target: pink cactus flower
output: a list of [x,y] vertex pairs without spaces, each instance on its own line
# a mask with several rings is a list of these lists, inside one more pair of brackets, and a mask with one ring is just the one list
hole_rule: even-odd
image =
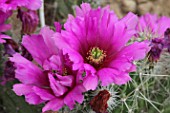
[[67,21],[64,25],[65,30],[61,31],[62,38],[58,38],[57,45],[62,48],[65,54],[70,54],[70,58],[72,62],[75,62],[72,69],[76,70],[79,69],[79,72],[84,76],[79,76],[78,79],[83,81],[83,84],[86,90],[95,90],[100,80],[102,86],[106,86],[112,83],[120,85],[125,84],[132,79],[129,75],[129,72],[135,71],[136,67],[133,63],[133,61],[143,59],[149,50],[148,44],[144,42],[135,42],[128,45],[127,43],[136,32],[135,28],[137,24],[138,20],[137,16],[132,13],[130,13],[122,19],[118,20],[117,16],[110,10],[108,6],[103,8],[98,7],[97,9],[91,9],[90,4],[84,3],[81,6],[76,8],[76,17],[69,15],[69,19]]
[[56,111],[63,107],[65,105],[69,107],[71,109],[73,109],[76,102],[81,103],[83,102],[84,98],[82,92],[86,91],[85,90],[84,86],[83,86],[81,81],[77,82],[76,83],[77,74],[80,74],[76,71],[72,70],[72,64],[75,63],[70,60],[70,56],[67,54],[63,55],[63,53],[56,45],[57,41],[55,40],[60,37],[60,34],[53,31],[48,28],[50,27],[45,27],[41,29],[40,34],[36,35],[25,35],[22,42],[23,46],[27,49],[32,56],[34,60],[37,63],[34,63],[28,60],[19,54],[17,53],[13,55],[14,56],[9,59],[14,63],[16,68],[15,73],[15,78],[16,78],[22,83],[16,84],[13,87],[14,92],[19,96],[24,95],[26,100],[28,103],[36,105],[36,104],[45,103],[45,106],[42,111],[44,112],[50,110]]

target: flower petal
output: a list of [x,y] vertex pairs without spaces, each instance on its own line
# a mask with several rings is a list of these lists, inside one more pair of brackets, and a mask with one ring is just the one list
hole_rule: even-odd
[[136,15],[131,12],[130,12],[122,19],[120,20],[123,21],[126,25],[128,30],[132,29],[130,30],[132,30],[136,28],[138,22],[138,18],[137,15]]
[[68,106],[69,106],[70,109],[73,109],[75,104],[75,102],[82,103],[84,99],[84,97],[82,93],[86,90],[85,89],[82,85],[77,85],[74,89],[69,92],[64,99],[64,103]]
[[87,90],[95,90],[98,84],[98,79],[97,75],[90,75],[86,77],[83,81],[83,85],[86,89]]
[[150,50],[149,43],[145,42],[136,42],[132,44],[123,48],[120,52],[119,54],[118,52],[119,56],[121,55],[122,56],[133,57],[133,60],[140,60],[144,58],[149,51]]
[[[82,67],[79,69],[80,73],[78,73],[77,78],[77,83],[79,83],[79,81],[83,81],[83,85],[86,89],[87,90],[95,90],[98,84],[98,77],[97,77],[95,68],[88,64],[84,64],[83,67]],[[81,75],[84,73],[85,73],[85,76]]]
[[83,3],[82,2],[81,7],[80,9],[77,5],[76,8],[76,16],[82,16],[82,17],[91,10],[91,7],[89,3]]
[[34,93],[33,86],[31,85],[19,84],[15,84],[13,87],[13,91],[19,96],[20,96],[24,95],[26,100],[29,104],[35,104],[33,105],[39,104],[45,101],[41,99],[38,95]]
[[25,97],[26,101],[30,104],[31,104],[35,105],[40,104],[44,102],[46,102],[39,97],[39,96],[34,93],[28,93],[30,94],[26,94]]
[[[33,87],[32,85],[19,84],[15,84],[13,87],[13,91],[19,96],[25,95],[30,93],[33,92],[32,86]],[[22,89],[22,90],[21,91],[21,89]]]
[[66,53],[69,57],[69,60],[73,62],[72,68],[74,69],[72,70],[78,70],[81,66],[82,68],[83,63],[83,59],[81,55],[77,52],[73,50],[69,49],[63,49],[63,52],[66,56]]
[[47,89],[39,88],[40,87],[33,86],[33,88],[32,88],[36,95],[41,96],[39,97],[43,100],[51,100],[55,98],[55,96],[53,96],[51,91]]
[[102,86],[106,86],[112,83],[114,83],[119,85],[126,84],[129,80],[130,82],[131,78],[128,74],[129,73],[119,71],[111,68],[104,68],[100,70],[99,70],[97,74],[98,74],[99,78],[102,82]]
[[58,31],[60,34],[62,27],[62,25],[58,22],[54,22],[54,25],[57,33]]
[[40,8],[42,4],[42,0],[28,0],[29,2],[29,3],[25,5],[25,7],[32,10],[36,10]]
[[44,86],[48,85],[47,78],[45,74],[35,65],[31,62],[20,55],[20,54],[17,53],[12,56],[14,57],[10,57],[10,61],[14,62],[17,69],[16,69],[15,73],[15,77],[20,81],[25,84],[28,84],[40,86]]
[[3,39],[11,39],[11,37],[7,35],[0,34],[0,44],[3,43],[7,42],[6,41],[6,40]]
[[22,43],[24,46],[38,63],[42,66],[46,58],[47,59],[50,55],[51,57],[51,54],[47,46],[44,41],[43,37],[40,35],[34,35],[28,36],[30,35],[25,35],[23,38]]
[[59,82],[61,85],[71,87],[72,86],[74,81],[73,82],[74,78],[72,75],[63,76],[59,75],[56,75],[59,81]]
[[48,102],[45,106],[46,107],[43,107],[42,111],[44,112],[50,110],[56,111],[62,108],[64,105],[63,99],[57,98],[55,99],[54,99]]
[[44,70],[59,70],[62,66],[62,64],[61,59],[59,55],[52,55],[50,58],[45,60],[43,66]]
[[44,40],[45,44],[48,48],[48,49],[50,52],[50,53],[54,54],[58,54],[58,49],[55,44],[55,42],[56,40],[54,39],[59,38],[55,36],[55,32],[48,27],[46,26],[42,28],[40,32],[40,33],[42,36]]
[[48,76],[49,78],[50,86],[52,90],[55,95],[55,96],[59,97],[57,96],[62,96],[68,89],[64,86],[59,83],[59,81],[55,80],[54,76],[50,74]]
[[10,29],[11,29],[11,25],[9,24],[0,24],[0,32],[4,32]]
[[111,61],[109,65],[109,67],[116,69],[123,72],[131,72],[133,67],[133,69],[135,69],[134,66],[133,61],[133,57],[123,56],[121,57],[120,55],[117,59],[116,57],[115,60]]

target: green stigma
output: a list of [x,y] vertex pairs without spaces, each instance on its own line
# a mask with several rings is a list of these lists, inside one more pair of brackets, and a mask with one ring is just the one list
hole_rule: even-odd
[[97,47],[96,47],[92,49],[91,52],[92,56],[94,59],[98,59],[103,53],[104,52]]
[[91,63],[93,64],[97,64],[97,65],[102,63],[104,59],[106,56],[106,55],[105,51],[102,50],[98,47],[94,47],[88,51],[86,59]]

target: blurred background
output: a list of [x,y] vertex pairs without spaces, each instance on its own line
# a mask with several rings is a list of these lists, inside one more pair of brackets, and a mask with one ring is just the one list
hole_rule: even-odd
[[[156,76],[159,75],[170,75],[170,54],[163,53],[158,63],[154,64],[154,69],[151,69],[154,76],[150,76],[144,75],[145,76],[136,75],[136,73],[132,73],[131,76],[133,79],[133,81],[126,85],[120,86],[115,86],[114,89],[117,95],[115,100],[115,104],[110,112],[115,113],[170,113],[170,76]],[[91,6],[95,8],[99,6],[104,7],[102,6],[110,5],[110,8],[117,14],[120,19],[129,12],[133,12],[140,16],[144,14],[150,12],[148,13],[156,14],[160,16],[170,16],[170,0],[45,0],[45,20],[47,25],[52,26],[55,21],[57,21],[63,24],[66,20],[69,13],[74,14],[74,9],[76,5],[80,5],[83,2],[87,2],[91,4]],[[41,113],[41,106],[33,106],[29,105],[24,101],[24,97],[19,97],[15,95],[11,89],[13,82],[9,82],[5,85],[0,87],[0,113]],[[13,37],[16,42],[19,42],[21,35],[20,37],[21,24],[20,20],[16,18],[17,12],[14,12],[13,16],[7,21],[12,24],[11,36]],[[0,52],[0,71],[0,75],[2,75],[4,67],[3,66],[5,59],[1,58],[3,52]],[[147,68],[147,63],[146,65],[142,65]],[[39,31],[40,27],[36,30]],[[52,113],[57,113],[56,111]],[[53,112],[48,112],[51,113]]]
[[[74,9],[76,5],[80,5],[82,2],[86,2],[90,3],[92,7],[96,7],[100,6],[102,7],[108,5],[110,5],[110,8],[116,13],[119,18],[121,18],[129,12],[129,11],[135,13],[140,16],[141,15],[150,12],[148,13],[156,14],[162,16],[162,15],[166,16],[170,16],[170,0],[44,0],[45,4],[45,17],[46,25],[54,26],[53,25],[53,23],[56,21],[60,21],[58,22],[63,23],[65,22],[68,15],[69,13],[74,14]],[[13,24],[13,28],[12,32],[14,32],[14,37],[21,37],[16,34],[19,34],[21,28],[21,24],[20,20],[16,18],[17,12],[13,14],[13,16],[9,22]]]

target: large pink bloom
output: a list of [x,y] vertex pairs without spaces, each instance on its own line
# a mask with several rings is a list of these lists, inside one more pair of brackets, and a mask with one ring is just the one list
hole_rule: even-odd
[[141,16],[139,19],[139,20],[138,24],[136,28],[139,34],[142,35],[143,35],[148,38],[162,38],[164,37],[164,33],[166,30],[166,29],[170,27],[170,18],[165,16],[159,17],[156,15],[151,14],[147,13],[146,14]]
[[47,103],[43,109],[43,112],[50,110],[56,111],[63,107],[65,105],[66,105],[71,109],[73,109],[75,102],[82,103],[83,99],[84,99],[82,94],[85,90],[85,89],[82,84],[81,81],[76,82],[77,72],[78,71],[72,71],[72,66],[73,62],[70,61],[70,56],[67,54],[63,55],[62,51],[57,48],[56,44],[56,40],[60,34],[59,33],[55,33],[47,27],[43,27],[45,28],[42,28],[39,35],[30,35],[32,36],[27,35],[23,37],[22,45],[30,52],[35,62],[37,62],[36,64],[31,62],[23,57],[19,54],[18,53],[13,55],[14,56],[9,59],[13,62],[14,62],[16,67],[15,76],[21,83],[14,85],[13,89],[17,95],[22,96],[20,95],[24,95],[27,102],[31,104],[34,104]]
[[10,39],[10,37],[6,35],[2,34],[2,32],[4,32],[10,29],[11,27],[11,25],[9,24],[5,24],[5,22],[7,19],[12,13],[13,12],[9,11],[5,13],[1,11],[0,12],[0,43],[5,43],[6,41],[2,39]]
[[17,7],[25,7],[32,10],[38,10],[36,9],[40,8],[42,1],[40,0],[0,0],[0,10],[4,12],[11,10],[16,10]]
[[149,49],[147,43],[141,42],[142,43],[136,42],[130,45],[126,45],[130,38],[136,33],[135,29],[138,19],[136,15],[130,13],[125,17],[119,21],[114,12],[110,11],[109,7],[100,8],[100,7],[96,9],[92,9],[88,3],[82,3],[81,8],[77,7],[76,10],[76,18],[69,14],[69,18],[64,26],[66,31],[61,31],[62,38],[58,38],[58,45],[63,49],[64,53],[70,54],[70,59],[74,62],[73,68],[74,70],[79,69],[80,74],[82,72],[82,76],[79,76],[78,80],[83,80],[83,84],[87,90],[91,90],[90,89],[94,90],[97,86],[100,79],[102,85],[105,86],[109,84],[114,83],[120,85],[127,83],[131,78],[128,73],[134,71],[135,71],[135,66],[132,61],[143,59],[148,51]]

